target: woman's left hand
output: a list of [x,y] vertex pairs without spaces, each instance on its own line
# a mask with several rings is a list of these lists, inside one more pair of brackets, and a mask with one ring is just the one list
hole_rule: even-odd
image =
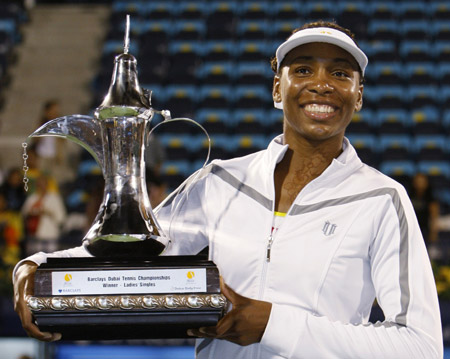
[[188,330],[188,335],[199,337],[223,339],[244,346],[259,342],[263,335],[270,315],[272,304],[268,302],[251,299],[240,295],[233,290],[221,280],[221,286],[222,294],[232,303],[232,310],[225,315],[217,324],[215,327],[204,327],[197,329],[192,329]]

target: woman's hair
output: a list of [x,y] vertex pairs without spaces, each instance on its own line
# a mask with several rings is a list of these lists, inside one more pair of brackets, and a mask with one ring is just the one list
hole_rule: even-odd
[[[299,31],[310,28],[326,27],[335,29],[344,33],[352,39],[359,48],[359,46],[355,40],[355,36],[350,30],[339,25],[334,22],[318,20],[313,22],[307,23],[300,27],[293,30],[291,35]],[[271,67],[274,73],[277,73],[277,69],[278,65],[277,60],[275,55],[270,61]],[[361,82],[363,78],[361,70],[358,66]]]

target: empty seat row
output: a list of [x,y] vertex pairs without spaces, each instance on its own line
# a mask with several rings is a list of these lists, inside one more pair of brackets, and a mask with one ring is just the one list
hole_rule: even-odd
[[308,16],[325,18],[353,16],[357,15],[367,17],[371,17],[383,19],[395,18],[418,19],[430,17],[445,19],[450,18],[450,8],[448,3],[444,1],[433,2],[429,5],[423,2],[405,1],[388,2],[384,1],[350,1],[346,2],[322,1],[311,2],[307,1],[243,1],[208,1],[204,0],[186,1],[149,1],[114,1],[113,6],[114,13],[120,13],[129,12],[144,17],[151,17],[168,18],[172,17],[197,18],[201,16],[223,15],[230,14],[242,17],[255,19],[271,17],[287,17],[294,18],[300,16]]

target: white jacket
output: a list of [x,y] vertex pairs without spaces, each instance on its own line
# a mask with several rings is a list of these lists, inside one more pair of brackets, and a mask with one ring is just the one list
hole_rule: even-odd
[[[198,358],[222,359],[283,358],[441,358],[443,354],[441,323],[436,289],[424,242],[409,198],[401,185],[360,161],[353,147],[345,140],[344,151],[324,172],[301,191],[275,235],[271,238],[275,191],[273,177],[275,167],[287,150],[279,136],[271,143],[267,150],[233,160],[216,161],[189,179],[185,185],[189,190],[168,198],[157,210],[158,220],[172,241],[164,254],[181,254],[196,253],[206,246],[210,245],[210,258],[216,263],[225,282],[241,295],[273,303],[269,322],[260,343],[244,347],[222,340],[198,339],[196,350]],[[375,297],[387,318],[381,323],[367,323]],[[83,249],[79,248],[58,255],[83,255]],[[42,253],[29,258],[39,263],[46,259]]]

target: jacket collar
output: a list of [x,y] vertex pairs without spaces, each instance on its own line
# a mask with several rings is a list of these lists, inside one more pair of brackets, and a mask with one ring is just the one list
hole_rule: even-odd
[[[323,183],[323,181],[332,180],[347,176],[363,165],[354,148],[346,137],[344,137],[343,146],[343,152],[336,158],[332,162],[319,177],[314,180],[313,182]],[[284,156],[289,146],[283,142],[284,135],[279,135],[272,140],[267,148],[265,161],[266,167],[271,176],[273,174],[276,164],[280,162]]]

